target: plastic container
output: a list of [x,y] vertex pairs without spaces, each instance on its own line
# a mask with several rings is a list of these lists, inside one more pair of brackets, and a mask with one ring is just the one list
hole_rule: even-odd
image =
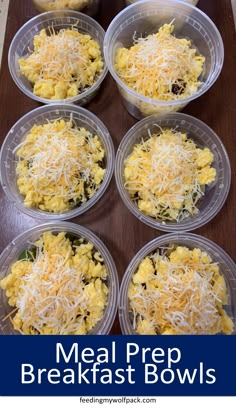
[[[87,229],[76,224],[63,222],[55,222],[53,223],[40,225],[32,228],[16,237],[4,250],[0,258],[0,279],[10,273],[11,266],[18,258],[21,252],[26,249],[32,247],[32,243],[36,241],[44,232],[49,231],[57,233],[58,232],[65,231],[76,236],[82,237],[93,243],[95,247],[101,254],[107,267],[108,277],[106,282],[109,289],[109,292],[107,304],[103,318],[89,334],[108,334],[113,324],[116,314],[119,288],[118,277],[115,264],[107,248],[98,237]],[[20,334],[12,328],[13,327],[9,319],[6,319],[3,323],[2,318],[8,314],[13,309],[8,305],[8,301],[4,290],[0,289],[0,334]]]
[[[182,1],[193,5],[196,6],[199,0],[182,0]],[[136,2],[140,1],[142,0],[126,0],[126,4],[129,5],[130,5]],[[36,3],[36,0],[35,1]]]
[[[197,8],[189,4],[178,1],[170,0],[144,0],[134,4],[120,12],[112,21],[106,33],[104,41],[104,52],[106,63],[111,74],[116,82],[123,99],[124,104],[130,114],[138,119],[149,116],[153,114],[161,114],[179,111],[183,109],[188,103],[204,94],[214,84],[220,73],[223,65],[224,55],[224,48],[220,33],[217,28],[207,15]],[[133,36],[135,32],[140,36],[146,37],[149,34],[156,33],[159,28],[165,23],[169,23],[174,20],[174,36],[182,38],[187,38],[192,41],[193,47],[197,49],[199,53],[205,57],[204,71],[199,79],[203,83],[197,92],[190,97],[171,101],[156,100],[143,96],[127,86],[120,78],[116,72],[114,67],[114,63],[117,49],[123,47],[130,48],[133,44]]]
[[[167,248],[173,245],[182,245],[191,249],[195,248],[199,248],[209,254],[213,260],[219,264],[221,274],[224,276],[226,283],[228,295],[229,303],[225,308],[225,310],[233,320],[235,327],[236,323],[236,265],[226,252],[213,242],[203,237],[193,234],[180,234],[177,233],[173,234],[169,234],[155,239],[145,245],[134,257],[127,268],[122,281],[120,289],[119,302],[119,317],[121,329],[123,334],[137,334],[132,327],[128,301],[128,290],[131,279],[143,258],[159,248]],[[236,328],[234,328],[234,333],[235,335]]]
[[33,0],[33,2],[38,11],[42,12],[54,10],[73,10],[85,13],[91,16],[93,16],[97,13],[100,2],[100,0],[73,0],[69,1],[61,0]]
[[[133,126],[124,137],[118,148],[116,157],[115,172],[117,187],[121,197],[127,207],[138,219],[151,227],[168,232],[172,232],[176,231],[180,232],[193,230],[202,226],[215,217],[222,207],[229,193],[231,178],[231,171],[229,159],[226,151],[222,143],[214,131],[201,121],[188,115],[180,113],[173,113],[168,115],[158,116],[153,116],[144,119]],[[131,199],[124,185],[124,161],[133,149],[133,146],[141,141],[149,138],[148,129],[152,133],[156,133],[157,129],[156,124],[162,128],[176,128],[177,130],[187,134],[188,138],[192,139],[200,148],[208,147],[214,155],[215,159],[213,165],[217,171],[217,180],[211,185],[206,187],[205,195],[197,204],[199,211],[196,215],[186,218],[179,222],[169,222],[163,223],[141,212],[136,204]]]
[[103,70],[96,83],[86,90],[75,97],[67,98],[62,100],[48,99],[37,96],[33,93],[32,86],[30,82],[20,71],[18,60],[29,55],[29,49],[34,50],[33,43],[34,36],[38,34],[43,29],[48,29],[48,27],[53,27],[55,31],[70,28],[73,26],[77,27],[78,31],[84,34],[88,34],[99,43],[102,53],[103,60],[103,44],[105,33],[102,27],[93,19],[85,14],[70,10],[64,11],[61,10],[43,13],[33,18],[23,25],[13,38],[9,49],[8,60],[8,64],[11,75],[18,88],[29,97],[41,103],[46,104],[61,102],[68,103],[75,103],[81,106],[91,101],[97,93],[107,73],[105,61]]
[[[10,201],[20,210],[24,213],[32,217],[37,218],[43,221],[63,220],[76,217],[88,210],[100,199],[106,190],[110,182],[113,172],[115,159],[114,148],[109,132],[103,124],[95,115],[81,107],[75,105],[59,104],[49,105],[40,107],[28,113],[19,120],[12,128],[6,137],[2,146],[0,157],[0,162],[1,180],[3,189]],[[14,148],[23,141],[33,125],[41,125],[46,123],[50,120],[54,120],[60,118],[70,119],[72,113],[75,124],[84,127],[93,133],[98,135],[102,143],[106,153],[105,158],[106,173],[103,181],[100,187],[91,199],[80,206],[63,213],[52,213],[32,208],[25,207],[24,202],[24,198],[19,192],[17,185],[16,167],[17,163],[16,156],[14,152]]]

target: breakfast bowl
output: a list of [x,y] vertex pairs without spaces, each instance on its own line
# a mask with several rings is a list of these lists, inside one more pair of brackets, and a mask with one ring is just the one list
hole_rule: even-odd
[[108,334],[111,328],[116,315],[119,283],[116,268],[112,258],[106,247],[98,237],[87,229],[76,224],[63,222],[55,222],[34,227],[15,238],[5,249],[0,258],[0,334]]
[[8,52],[8,64],[11,75],[18,88],[29,97],[44,104],[60,102],[83,105],[89,102],[97,93],[107,73],[103,55],[103,42],[105,33],[102,27],[93,19],[85,14],[70,10],[61,10],[43,13],[33,18],[23,25],[13,38]]
[[199,97],[209,90],[217,79],[222,69],[224,57],[224,48],[221,36],[217,28],[207,15],[197,8],[187,3],[171,0],[144,0],[133,4],[119,13],[113,20],[107,30],[104,41],[104,53],[107,66],[117,85],[123,102],[129,113],[137,119],[149,116],[153,114],[161,114],[180,111],[190,102]]
[[26,114],[10,130],[3,143],[0,156],[1,181],[3,189],[10,201],[20,210],[27,215],[44,221],[63,220],[76,217],[88,210],[103,196],[110,182],[113,172],[115,158],[113,144],[108,131],[101,121],[92,113],[79,106],[66,104],[50,104],[38,108]]
[[226,151],[221,141],[214,131],[198,119],[182,113],[172,113],[167,115],[154,115],[144,119],[133,126],[123,138],[117,151],[115,167],[115,175],[117,187],[124,204],[138,219],[151,227],[162,231],[171,232],[191,231],[204,225],[216,216],[224,204],[229,192],[231,179],[231,172],[229,159]]
[[175,233],[157,238],[145,245],[134,257],[127,268],[120,287],[119,306],[119,317],[121,328],[123,334],[158,334],[162,335],[191,334],[235,334],[236,314],[236,266],[232,259],[217,245],[208,239],[194,234],[186,233],[181,234]]
[[100,0],[65,0],[50,0],[52,1],[44,0],[33,0],[33,2],[38,11],[43,12],[57,10],[72,10],[82,12],[87,14],[93,16],[97,13],[100,2]]

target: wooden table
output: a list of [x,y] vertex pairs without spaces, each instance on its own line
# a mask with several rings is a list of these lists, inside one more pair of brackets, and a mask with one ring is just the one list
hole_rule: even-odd
[[[185,112],[197,117],[212,127],[222,140],[228,152],[231,161],[232,171],[232,182],[230,194],[224,207],[215,219],[196,232],[216,242],[236,261],[236,166],[236,71],[235,67],[236,57],[236,39],[232,9],[230,0],[199,0],[199,7],[208,14],[218,27],[222,35],[225,47],[225,63],[221,76],[211,90],[199,99],[193,102],[186,108]],[[121,279],[128,264],[136,252],[146,243],[150,240],[161,235],[161,233],[141,223],[130,213],[121,200],[117,191],[114,177],[108,190],[99,202],[87,213],[73,220],[73,221],[89,228],[100,237],[107,246],[114,258],[120,279]],[[0,137],[2,142],[12,126],[22,115],[39,106],[37,102],[26,97],[14,84],[9,73],[7,63],[7,54],[10,43],[17,30],[27,21],[37,13],[30,0],[11,0],[8,19],[0,80],[0,93],[1,97],[0,114]],[[126,111],[122,105],[113,80],[109,74],[102,86],[101,93],[86,107],[96,114],[104,123],[110,132],[116,148],[127,131],[136,121]],[[9,202],[1,189],[0,191],[0,251],[4,248],[10,241],[20,233],[38,224],[36,220],[24,215]],[[97,19],[102,25],[106,29],[114,16],[124,8],[124,0],[101,0],[101,8]],[[118,320],[117,318],[112,331],[113,335],[120,332]]]

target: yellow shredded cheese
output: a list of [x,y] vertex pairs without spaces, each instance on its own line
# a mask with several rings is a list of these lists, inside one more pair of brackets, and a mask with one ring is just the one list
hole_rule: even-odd
[[233,322],[224,309],[224,305],[228,305],[228,297],[225,281],[218,264],[214,262],[208,254],[198,248],[191,249],[181,246],[175,248],[157,251],[142,260],[137,270],[133,275],[128,291],[129,307],[133,317],[132,322],[134,330],[140,334],[215,334],[220,333],[231,334],[233,330]]
[[184,38],[176,38],[173,34],[174,28],[174,24],[164,24],[156,34],[149,35],[145,38],[134,39],[134,45],[129,48],[118,48],[115,60],[115,68],[117,73],[124,83],[138,93],[153,99],[169,101],[186,98],[196,93],[201,84],[199,78],[203,71],[203,67],[205,59],[203,56],[197,54],[197,50],[192,45],[191,41]]
[[34,125],[22,143],[15,148],[16,154],[19,160],[16,167],[17,179],[17,184],[20,192],[24,197],[24,203],[26,207],[38,208],[43,211],[56,212],[61,213],[69,210],[84,203],[92,197],[99,188],[104,178],[105,170],[103,162],[105,154],[104,149],[98,136],[91,134],[88,130],[74,126],[72,118],[69,122],[62,119],[55,120],[43,125]]
[[213,182],[216,178],[216,170],[212,165],[214,158],[213,153],[207,148],[200,148],[185,134],[173,129],[160,129],[159,134],[151,134],[149,129],[149,137],[146,141],[136,144],[124,163],[124,170],[125,186],[132,200],[137,203],[138,209],[145,214],[162,221],[180,221],[187,217],[194,215],[198,212],[197,203],[205,194],[205,187]]
[[72,29],[62,29],[57,33],[51,28],[49,36],[44,28],[40,33],[34,37],[34,50],[25,58],[18,59],[21,73],[33,84],[33,91],[35,95],[48,99],[64,99],[76,96],[84,91],[95,83],[102,72],[103,68],[103,63],[100,46],[90,35],[79,33],[74,26]]
[[64,231],[55,235],[46,231],[34,245],[33,249],[20,260],[16,261],[11,268],[11,273],[0,281],[0,288],[6,291],[6,295],[10,306],[16,308],[12,322],[15,330],[23,334],[86,334],[91,331],[102,318],[106,306],[109,290],[106,283],[107,271],[100,253],[94,248],[93,244],[76,237],[67,237]]

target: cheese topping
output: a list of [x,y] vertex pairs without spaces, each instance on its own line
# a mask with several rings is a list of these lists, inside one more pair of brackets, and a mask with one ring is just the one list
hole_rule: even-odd
[[141,334],[215,334],[220,333],[231,334],[233,330],[233,322],[222,307],[228,303],[227,289],[224,278],[221,274],[218,264],[214,263],[209,255],[197,248],[191,249],[181,246],[167,250],[159,250],[143,259],[133,276],[128,290],[129,306],[133,317],[132,322],[134,330]]
[[166,100],[172,100],[186,98],[196,93],[201,84],[199,78],[203,71],[203,67],[205,59],[202,55],[197,55],[197,50],[192,47],[191,41],[183,38],[176,38],[172,33],[174,30],[174,25],[170,24],[164,24],[156,34],[149,35],[145,38],[134,39],[134,44],[130,49],[126,48],[119,48],[116,55],[115,64],[115,68],[118,74],[128,87],[145,96],[153,99]]
[[149,130],[149,137],[147,140],[135,145],[131,153],[124,162],[124,168],[125,186],[129,193],[132,200],[137,203],[139,210],[145,214],[162,221],[180,221],[187,217],[194,215],[198,212],[197,204],[200,198],[204,197],[204,191],[206,186],[211,184],[216,178],[216,169],[211,166],[214,160],[214,154],[207,148],[198,148],[194,142],[185,134],[173,129],[161,129],[159,134],[152,134]]
[[28,57],[19,59],[20,72],[33,84],[33,91],[35,95],[49,99],[64,99],[76,96],[94,84],[102,72],[103,66],[100,45],[88,35],[80,33],[74,27],[71,29],[62,29],[57,33],[51,28],[49,36],[44,28],[40,33],[34,37],[34,50]]
[[64,212],[84,203],[92,197],[99,188],[104,178],[105,172],[103,163],[105,152],[100,140],[97,135],[92,135],[89,131],[84,128],[74,127],[72,119],[67,122],[61,118],[43,125],[34,125],[25,139],[20,145],[16,147],[16,154],[19,159],[16,169],[17,177],[17,183],[20,193],[25,197],[24,204],[28,207],[32,207],[51,212]]
[[76,237],[69,237],[63,232],[55,235],[46,231],[31,250],[26,251],[20,259],[12,265],[10,274],[0,281],[0,287],[5,290],[8,298],[9,305],[16,308],[16,313],[12,320],[14,329],[24,334],[86,334],[93,329],[103,316],[109,291],[106,283],[107,271],[100,253],[96,251],[92,244]]

